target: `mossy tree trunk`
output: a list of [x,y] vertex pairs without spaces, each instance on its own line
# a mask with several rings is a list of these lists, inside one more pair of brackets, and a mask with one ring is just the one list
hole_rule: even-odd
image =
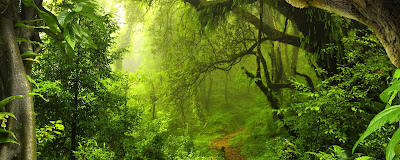
[[[15,23],[23,20],[27,21],[26,25],[32,25],[29,21],[37,18],[37,13],[34,8],[20,5],[19,1],[0,0],[0,6],[2,13],[0,16],[0,43],[1,47],[0,54],[0,98],[3,99],[9,96],[18,95],[24,95],[31,92],[31,85],[27,78],[27,74],[30,75],[32,68],[32,61],[23,61],[21,54],[28,51],[39,53],[42,47],[25,42],[18,43],[17,38],[22,38],[28,41],[40,41],[40,39],[37,32],[32,29],[24,27],[14,27]],[[32,97],[25,97],[11,102],[0,110],[13,113],[18,119],[9,118],[7,124],[7,129],[15,133],[20,144],[4,143],[0,145],[0,155],[1,159],[12,159],[14,158],[28,160],[32,160],[36,159],[36,144],[35,123],[34,106]],[[43,0],[35,0],[35,3],[40,6]]]

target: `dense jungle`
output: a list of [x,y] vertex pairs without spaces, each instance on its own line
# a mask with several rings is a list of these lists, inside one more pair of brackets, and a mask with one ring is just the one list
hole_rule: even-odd
[[400,0],[387,0],[0,0],[0,160],[220,160],[354,160],[400,159],[400,69],[400,14]]

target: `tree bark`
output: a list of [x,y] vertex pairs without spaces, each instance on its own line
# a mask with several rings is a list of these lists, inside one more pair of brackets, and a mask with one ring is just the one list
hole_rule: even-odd
[[372,29],[384,47],[391,62],[398,68],[400,68],[400,5],[400,1],[396,0],[328,0],[285,0],[294,6],[299,8],[303,8],[311,6],[333,12],[342,16],[353,19],[362,23]]
[[226,106],[230,105],[229,104],[229,90],[228,86],[229,82],[229,71],[227,71],[225,72],[225,76],[224,91],[224,95]]
[[153,82],[150,82],[150,83],[152,87],[152,91],[150,97],[152,105],[152,120],[155,120],[156,118],[156,105],[157,97],[155,93],[155,88]]
[[[32,160],[36,159],[36,139],[35,126],[33,102],[33,97],[25,97],[11,102],[7,107],[7,111],[13,113],[19,120],[11,119],[10,118],[7,124],[7,128],[17,134],[16,135],[21,145],[17,145],[9,143],[2,144],[1,147],[0,156],[5,159],[12,159],[17,153],[21,152],[19,159],[20,158],[26,160]],[[14,7],[10,6],[0,17],[0,32],[3,51],[1,54],[7,59],[2,59],[2,61],[7,61],[8,65],[6,69],[9,70],[7,79],[3,85],[9,85],[9,95],[24,95],[31,92],[31,87],[29,82],[27,79],[25,70],[16,38],[13,22]],[[16,128],[21,124],[22,126],[21,130]]]

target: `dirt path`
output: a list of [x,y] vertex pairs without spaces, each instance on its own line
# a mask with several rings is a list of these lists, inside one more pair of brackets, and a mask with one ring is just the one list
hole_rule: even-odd
[[225,136],[222,138],[216,139],[211,142],[212,148],[217,151],[219,152],[221,151],[221,147],[224,146],[225,148],[225,154],[226,160],[248,160],[243,156],[241,155],[239,150],[235,149],[232,148],[228,146],[228,142],[236,135],[242,132],[244,130],[240,130],[238,131]]

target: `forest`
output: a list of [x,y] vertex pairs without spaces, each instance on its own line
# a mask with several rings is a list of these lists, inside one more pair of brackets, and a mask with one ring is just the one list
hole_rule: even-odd
[[274,160],[395,160],[400,159],[400,86],[400,67],[400,0],[387,0],[0,0],[0,160]]

